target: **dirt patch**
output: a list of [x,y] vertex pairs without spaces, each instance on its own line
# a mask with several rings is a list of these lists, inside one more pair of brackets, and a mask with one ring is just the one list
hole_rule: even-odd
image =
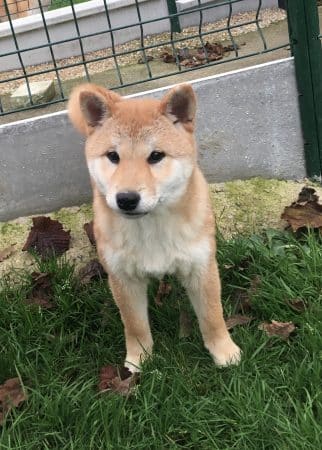
[[[307,185],[314,186],[318,195],[322,197],[322,188],[313,183],[272,180],[265,180],[261,178],[255,178],[244,181],[235,181],[217,184],[213,184],[209,186],[212,202],[216,217],[218,228],[225,238],[230,238],[237,234],[244,234],[257,233],[264,229],[271,228],[285,228],[285,223],[280,217],[286,205],[295,200],[303,186]],[[96,250],[91,244],[85,231],[83,225],[92,219],[92,209],[90,205],[83,205],[79,207],[64,208],[58,211],[48,214],[52,219],[59,220],[63,225],[65,230],[71,230],[71,245],[64,257],[75,264],[77,270],[96,256]],[[32,217],[24,217],[5,223],[0,223],[1,249],[15,244],[15,248],[12,254],[0,264],[0,277],[15,269],[29,268],[31,272],[34,267],[34,258],[26,252],[21,251],[32,224]]]

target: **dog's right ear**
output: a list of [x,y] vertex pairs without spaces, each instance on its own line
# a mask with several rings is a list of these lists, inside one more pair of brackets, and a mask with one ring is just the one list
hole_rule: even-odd
[[104,120],[113,114],[115,103],[121,101],[122,97],[117,94],[102,87],[91,83],[78,86],[72,92],[68,104],[68,113],[71,121],[77,130],[82,134],[86,136],[90,135]]

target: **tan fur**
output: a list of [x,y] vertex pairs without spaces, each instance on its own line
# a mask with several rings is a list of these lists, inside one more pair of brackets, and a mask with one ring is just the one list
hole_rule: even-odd
[[[79,131],[87,136],[86,147],[86,157],[92,181],[94,204],[94,228],[99,258],[109,274],[109,282],[115,301],[119,307],[125,330],[127,352],[125,364],[133,370],[138,370],[142,359],[152,351],[153,343],[148,320],[147,303],[147,284],[149,276],[161,277],[166,273],[175,273],[186,289],[197,316],[205,345],[218,365],[225,365],[239,362],[240,350],[231,339],[224,322],[220,296],[220,282],[215,254],[214,222],[209,199],[207,184],[197,164],[197,151],[193,132],[196,106],[195,96],[190,85],[181,85],[171,90],[161,101],[153,99],[140,100],[136,99],[126,100],[114,93],[88,83],[73,90],[69,105],[69,114],[72,122]],[[140,201],[134,212],[137,216],[128,217],[117,202],[115,195],[129,191],[139,193]],[[155,164],[147,162],[151,152],[164,152],[165,157]],[[116,164],[106,156],[109,152],[117,152],[119,160]]]

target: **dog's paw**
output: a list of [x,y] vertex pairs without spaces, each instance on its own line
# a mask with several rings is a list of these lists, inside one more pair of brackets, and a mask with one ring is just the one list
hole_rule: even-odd
[[224,367],[230,365],[236,365],[240,362],[241,356],[241,350],[232,340],[229,335],[228,337],[215,342],[210,351],[217,366]]
[[131,362],[126,360],[124,363],[124,367],[125,367],[132,373],[137,373],[141,371],[140,365],[139,364],[135,364]]

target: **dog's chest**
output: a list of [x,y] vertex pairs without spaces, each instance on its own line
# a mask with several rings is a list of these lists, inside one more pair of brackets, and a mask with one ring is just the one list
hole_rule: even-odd
[[159,277],[166,273],[175,273],[179,271],[184,275],[188,275],[194,265],[202,265],[207,263],[210,251],[210,247],[208,239],[198,237],[190,225],[182,223],[179,219],[165,216],[148,216],[138,220],[126,220],[122,221],[120,228],[113,237],[113,240],[116,245],[113,250],[110,246],[106,248],[104,254],[107,262],[113,272],[118,273],[123,272],[130,276],[155,276]]

